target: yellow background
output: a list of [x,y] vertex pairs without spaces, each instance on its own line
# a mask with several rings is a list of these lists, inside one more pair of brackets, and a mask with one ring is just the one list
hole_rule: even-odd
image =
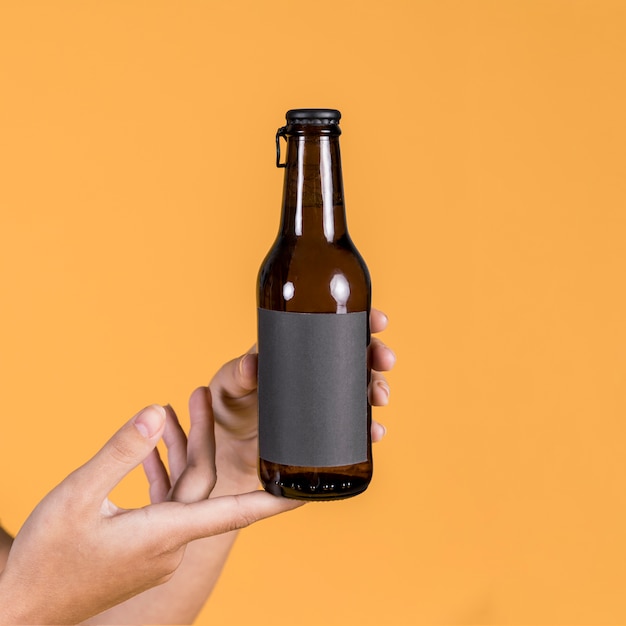
[[[388,427],[388,437],[375,448],[375,480],[366,494],[349,502],[312,505],[244,531],[201,621],[226,626],[626,623],[626,334],[625,329],[626,3],[621,1],[401,1],[21,1],[0,3],[0,183],[1,351],[0,516],[14,533],[40,497],[96,450],[117,427],[148,402],[171,402],[184,415],[188,393],[255,340],[255,273],[278,228],[282,173],[274,167],[274,134],[288,107],[327,106],[343,110],[343,172],[351,234],[371,268],[375,304],[387,311],[392,323],[384,338],[398,354],[390,407],[374,412]],[[144,479],[136,472],[115,494],[121,505],[146,502]]]

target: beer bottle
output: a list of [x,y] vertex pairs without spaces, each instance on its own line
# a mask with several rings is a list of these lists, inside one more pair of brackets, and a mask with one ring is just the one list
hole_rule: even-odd
[[[286,112],[286,125],[276,132],[277,166],[285,169],[281,223],[278,236],[262,264],[258,276],[259,426],[259,475],[265,489],[276,495],[309,500],[333,500],[357,495],[367,488],[372,476],[371,433],[371,409],[367,393],[369,377],[367,353],[370,337],[369,320],[371,293],[369,271],[347,232],[339,142],[341,113],[333,109],[297,109]],[[285,163],[281,163],[281,137],[286,141]]]

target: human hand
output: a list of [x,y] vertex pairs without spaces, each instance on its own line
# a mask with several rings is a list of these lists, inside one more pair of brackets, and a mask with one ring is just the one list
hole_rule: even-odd
[[[153,480],[151,486],[156,504],[133,510],[119,509],[108,498],[108,494],[127,473],[149,456],[159,440],[173,424],[169,411],[155,405],[144,409],[118,431],[92,459],[69,476],[40,502],[17,535],[0,581],[0,623],[77,623],[170,578],[180,563],[187,542],[244,527],[258,520],[297,507],[299,503],[258,491],[241,495],[198,500],[199,490],[210,491],[215,481],[210,401],[206,389],[194,392],[191,399],[197,404],[190,433],[186,468],[167,485]],[[203,466],[199,470],[191,469],[197,461]],[[201,446],[207,446],[208,453],[200,454]]]
[[[258,445],[257,441],[258,417],[257,376],[258,356],[254,346],[248,353],[223,365],[210,382],[216,426],[217,451],[216,455],[218,488],[221,494],[221,484],[225,484],[227,492],[247,491],[255,488],[258,484],[257,467]],[[368,357],[371,375],[368,391],[369,401],[372,406],[384,406],[389,402],[389,386],[383,372],[391,370],[396,360],[394,353],[377,337],[372,336]],[[388,317],[382,312],[372,308],[370,318],[370,327],[373,334],[381,332],[387,327]],[[385,426],[373,420],[371,433],[373,442],[381,441],[385,433]]]
[[[196,389],[189,401],[190,428],[188,440],[171,407],[166,407],[167,417],[163,437],[167,450],[169,475],[155,448],[143,463],[150,485],[151,502],[158,503],[170,500],[188,503],[203,499],[251,491],[258,488],[257,466],[257,355],[252,351],[242,357],[232,360],[220,369],[211,382],[212,395],[207,388]],[[212,591],[237,533],[226,533],[191,543],[187,548],[184,559],[173,578],[163,586],[145,592],[90,620],[89,624],[134,623],[192,623]],[[382,371],[392,368],[395,357],[378,339],[373,338],[370,349],[371,381],[369,392],[371,404],[387,404],[388,388]],[[379,332],[387,326],[387,318],[379,311],[372,311],[371,322],[372,332]],[[373,422],[372,437],[375,442],[382,438],[385,427]],[[211,395],[216,414],[215,440],[211,439],[213,415],[211,411]],[[214,450],[216,456],[217,482],[214,486],[215,477]]]
[[5,564],[8,557],[9,551],[12,544],[13,540],[12,536],[10,535],[0,526],[0,573],[4,568]]

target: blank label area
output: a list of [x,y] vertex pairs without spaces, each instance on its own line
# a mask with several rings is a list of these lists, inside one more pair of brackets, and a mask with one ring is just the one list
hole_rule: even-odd
[[280,464],[307,467],[335,467],[367,461],[367,342],[368,336],[367,313],[326,314],[289,313],[258,309],[259,384],[259,445],[261,459]]

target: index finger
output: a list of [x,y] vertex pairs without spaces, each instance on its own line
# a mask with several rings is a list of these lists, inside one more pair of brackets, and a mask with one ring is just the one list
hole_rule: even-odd
[[170,530],[182,543],[240,529],[266,518],[297,508],[306,503],[302,501],[275,496],[261,490],[237,495],[222,496],[180,506],[180,503],[164,503],[153,508],[152,513],[161,515],[165,526],[169,524]]

